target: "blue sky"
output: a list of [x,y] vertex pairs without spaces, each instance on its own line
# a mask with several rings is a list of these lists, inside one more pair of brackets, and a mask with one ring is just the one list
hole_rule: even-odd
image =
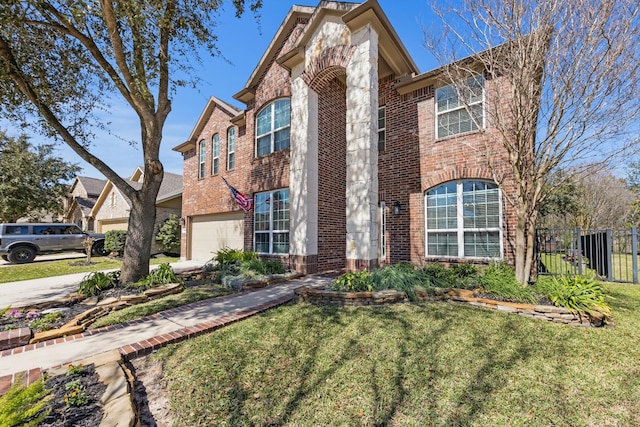
[[[293,4],[316,6],[318,2],[309,0],[292,1],[284,0],[266,0],[264,8],[260,12],[260,32],[251,12],[239,19],[234,18],[231,2],[225,2],[226,10],[221,13],[217,30],[219,48],[226,59],[203,56],[203,66],[196,66],[197,73],[202,81],[197,89],[181,88],[172,98],[172,110],[165,125],[160,158],[168,172],[182,174],[182,155],[170,149],[187,139],[211,94],[241,109],[246,107],[232,96],[242,89]],[[128,177],[142,161],[141,149],[122,140],[140,141],[138,118],[130,108],[114,99],[112,113],[104,118],[111,123],[112,135],[100,132],[92,150],[120,175]],[[378,0],[393,26],[421,71],[427,71],[437,66],[433,58],[423,47],[422,25],[433,26],[429,0]],[[57,153],[68,161],[79,164],[83,168],[82,175],[103,178],[97,170],[85,162],[64,144],[60,143]],[[0,122],[0,127],[7,130],[9,135],[18,136],[21,130]],[[36,143],[40,140],[34,134],[32,142]]]

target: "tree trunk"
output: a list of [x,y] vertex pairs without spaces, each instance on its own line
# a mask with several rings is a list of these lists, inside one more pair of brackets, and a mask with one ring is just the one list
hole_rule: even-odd
[[528,275],[526,272],[527,238],[528,231],[527,224],[526,211],[520,209],[516,209],[517,221],[515,232],[515,273],[517,281],[522,284],[526,284],[528,279]]
[[162,165],[157,161],[148,161],[145,167],[143,188],[136,192],[137,200],[132,202],[128,224],[127,235],[121,272],[121,283],[131,284],[148,275],[151,246],[153,240],[156,215],[156,199],[163,177]]

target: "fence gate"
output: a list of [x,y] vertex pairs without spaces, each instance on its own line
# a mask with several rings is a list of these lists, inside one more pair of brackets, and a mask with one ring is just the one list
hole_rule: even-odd
[[600,279],[613,282],[631,283],[638,284],[638,246],[637,231],[635,227],[628,229],[583,229],[579,228],[548,228],[536,230],[536,250],[537,270],[538,274],[545,274],[556,275],[568,273],[575,274],[582,274],[593,271]]

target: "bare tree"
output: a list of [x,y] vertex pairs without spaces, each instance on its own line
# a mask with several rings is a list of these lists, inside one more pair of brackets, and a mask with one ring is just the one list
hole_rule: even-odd
[[[148,1],[128,0],[57,0],[22,0],[18,1],[4,1],[0,7],[0,111],[4,117],[17,123],[29,124],[36,117],[40,128],[47,134],[64,140],[79,156],[97,169],[107,178],[132,202],[121,278],[123,282],[133,282],[147,274],[155,217],[155,201],[163,176],[163,166],[158,158],[165,120],[171,110],[170,94],[180,86],[195,80],[191,66],[202,49],[216,55],[215,19],[223,1],[171,0]],[[109,97],[124,101],[139,118],[144,169],[144,180],[141,189],[135,189],[90,151],[95,126],[105,127],[96,113],[109,108]],[[239,17],[243,12],[246,0],[230,0]],[[261,5],[261,0],[250,0],[251,9],[255,12]],[[115,138],[100,144],[123,143]]]
[[[461,0],[459,8],[435,5],[434,9],[443,23],[443,34],[435,36],[425,29],[425,44],[443,64],[452,64],[444,67],[445,80],[456,85],[460,93],[474,89],[463,87],[469,76],[483,73],[487,80],[502,78],[506,84],[493,85],[486,95],[485,111],[487,126],[499,135],[498,150],[507,156],[511,166],[509,179],[516,189],[502,192],[506,201],[513,206],[517,219],[514,242],[516,278],[523,284],[528,282],[534,261],[535,226],[539,207],[553,188],[544,183],[556,168],[570,169],[575,173],[584,173],[583,165],[601,168],[631,147],[638,141],[632,125],[640,116],[639,7],[637,0],[547,0]],[[487,159],[499,185],[506,183],[506,177],[491,161],[501,157],[487,137]],[[474,118],[473,111],[468,107],[469,115]]]

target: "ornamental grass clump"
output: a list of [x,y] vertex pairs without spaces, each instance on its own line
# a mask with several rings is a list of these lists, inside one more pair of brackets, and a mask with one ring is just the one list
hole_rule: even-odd
[[48,402],[48,397],[51,391],[46,389],[44,383],[43,378],[40,378],[28,386],[24,385],[20,376],[4,395],[0,396],[0,426],[37,426],[48,415],[49,411],[43,411]]
[[534,288],[541,294],[547,297],[552,304],[566,308],[580,316],[600,313],[606,321],[611,315],[611,309],[606,300],[607,296],[605,292],[593,274],[587,275],[576,275],[566,274],[561,276],[545,277],[539,279]]
[[404,292],[411,301],[417,301],[415,290],[418,289],[427,290],[433,287],[431,283],[431,279],[421,271],[414,268],[411,264],[405,263],[400,263],[395,265],[386,267],[380,270],[374,270],[371,274],[371,278],[374,284],[374,289],[380,290],[383,289],[392,289],[400,292]]
[[517,281],[515,277],[515,273],[512,267],[503,262],[498,262],[490,265],[484,270],[478,281],[484,292],[494,295],[504,300],[522,303],[534,303],[538,302],[538,297],[531,286],[524,286]]

